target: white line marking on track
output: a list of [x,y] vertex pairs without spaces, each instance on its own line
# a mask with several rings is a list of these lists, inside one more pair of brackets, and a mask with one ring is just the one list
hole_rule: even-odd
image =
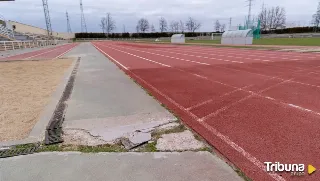
[[[172,66],[168,65],[158,62],[152,60],[142,57],[138,56],[134,54],[133,54],[123,51],[109,47],[111,49],[124,53],[138,58],[149,61],[150,62],[152,62],[163,66],[170,67]],[[109,46],[104,46],[106,47],[107,47]],[[101,45],[103,46],[105,45]]]
[[43,54],[51,52],[59,49],[64,47],[65,46],[67,45],[62,45],[57,47],[56,47],[52,50],[51,50],[38,54],[25,58],[22,60],[27,60],[31,58],[36,57],[40,55],[44,55]]
[[[256,158],[235,143],[228,137],[222,134],[214,128],[206,123],[204,122],[200,122],[201,125],[209,131],[219,138],[228,145],[239,153],[253,164],[277,181],[285,181],[285,179],[277,174],[273,173],[270,173],[266,172],[266,166]],[[133,75],[160,95],[176,106],[180,109],[185,112],[194,119],[197,120],[198,117],[189,111],[187,110],[182,106],[166,95],[137,75],[133,73],[132,72]]]
[[54,58],[55,59],[59,58],[63,56],[72,50],[76,47],[78,46],[78,44],[74,46],[68,50]]
[[93,46],[99,50],[104,54],[115,62],[119,65],[126,70],[130,70],[125,66],[123,65],[112,57],[99,48],[94,44],[92,43]]
[[[180,60],[190,62],[196,63],[204,65],[209,65],[211,64],[196,61],[188,60],[176,57],[173,57],[159,54],[155,53],[149,52],[138,50],[127,48],[124,49],[134,50],[132,51],[137,51],[141,52],[155,55],[162,56],[169,58]],[[125,47],[121,47],[119,48],[123,48]]]

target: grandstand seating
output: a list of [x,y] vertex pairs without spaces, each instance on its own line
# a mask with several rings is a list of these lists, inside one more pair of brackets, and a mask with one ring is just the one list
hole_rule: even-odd
[[2,24],[0,24],[0,41],[8,41],[16,39],[14,38],[14,34],[13,31],[7,28]]

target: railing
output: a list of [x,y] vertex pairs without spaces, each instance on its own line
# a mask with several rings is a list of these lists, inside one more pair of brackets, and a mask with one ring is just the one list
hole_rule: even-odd
[[54,40],[46,41],[48,40],[43,40],[41,41],[0,41],[0,51],[5,51],[9,50],[22,49],[27,48],[42,47],[52,45],[62,44],[64,43],[68,43],[68,41],[64,40]]

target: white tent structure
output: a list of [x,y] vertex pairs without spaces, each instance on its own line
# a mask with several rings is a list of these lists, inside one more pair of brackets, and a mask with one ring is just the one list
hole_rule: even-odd
[[173,34],[171,38],[171,43],[185,43],[185,35],[183,34]]
[[253,33],[252,29],[246,29],[248,30],[243,30],[227,31],[222,34],[221,43],[221,44],[238,45],[251,45],[253,42]]

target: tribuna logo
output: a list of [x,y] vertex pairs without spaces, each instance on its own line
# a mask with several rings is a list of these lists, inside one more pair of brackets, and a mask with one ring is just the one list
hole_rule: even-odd
[[264,162],[264,163],[266,166],[266,171],[269,172],[289,172],[292,174],[290,175],[295,175],[299,176],[304,175],[305,167],[305,165],[303,164],[283,164],[279,162],[273,162],[275,163],[269,162]]

